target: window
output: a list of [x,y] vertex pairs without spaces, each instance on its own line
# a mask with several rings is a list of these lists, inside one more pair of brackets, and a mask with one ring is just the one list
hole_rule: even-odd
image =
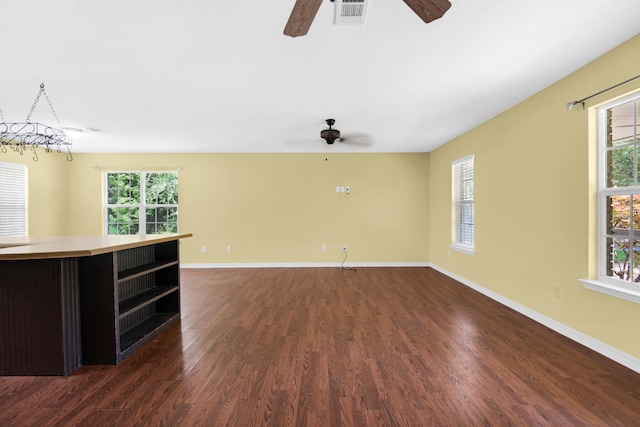
[[28,213],[27,206],[27,167],[24,165],[5,162],[0,162],[0,235],[7,236],[27,236],[27,217]]
[[452,224],[452,243],[450,248],[471,254],[474,254],[474,156],[472,155],[461,159],[457,160],[452,163],[453,202],[452,213],[453,217]]
[[598,108],[598,247],[598,281],[582,280],[586,287],[640,303],[640,92],[636,94]]
[[106,234],[156,234],[177,232],[178,216],[178,176],[176,172],[120,172],[116,173],[106,173]]

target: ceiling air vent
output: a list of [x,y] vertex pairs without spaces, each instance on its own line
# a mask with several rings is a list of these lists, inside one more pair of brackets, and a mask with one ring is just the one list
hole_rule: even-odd
[[363,24],[364,22],[369,0],[335,0],[335,19],[334,23],[339,25],[342,24]]

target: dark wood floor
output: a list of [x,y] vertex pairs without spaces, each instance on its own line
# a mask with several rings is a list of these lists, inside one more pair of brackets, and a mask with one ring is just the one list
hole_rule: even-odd
[[182,270],[182,319],[118,366],[87,366],[68,377],[0,377],[0,426],[91,425],[272,426],[388,426],[489,426],[512,425],[535,426],[640,426],[640,375],[621,366],[553,332],[428,268],[360,268],[356,271],[325,268],[273,269]]

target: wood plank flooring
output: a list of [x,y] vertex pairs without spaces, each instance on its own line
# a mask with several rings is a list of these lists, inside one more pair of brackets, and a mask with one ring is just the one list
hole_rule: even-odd
[[640,425],[640,375],[619,365],[571,341],[428,268],[359,268],[355,271],[332,268],[277,268],[269,269],[236,269],[182,270],[182,319],[117,366],[87,366],[68,377],[0,377],[0,426],[84,425],[221,426],[624,426]]

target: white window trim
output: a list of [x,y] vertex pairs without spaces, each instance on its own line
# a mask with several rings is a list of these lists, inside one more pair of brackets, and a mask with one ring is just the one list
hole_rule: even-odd
[[470,255],[475,255],[475,251],[474,247],[468,245],[464,245],[459,243],[450,243],[449,248],[456,251],[464,253]]
[[[138,224],[138,231],[137,235],[147,235],[146,230],[146,217],[145,213],[147,208],[170,207],[174,207],[178,208],[178,204],[146,204],[146,185],[143,184],[146,182],[146,175],[154,173],[171,173],[173,172],[150,170],[139,171],[135,170],[130,171],[105,171],[103,176],[104,188],[103,205],[104,203],[103,216],[103,221],[104,225],[103,230],[103,235],[108,235],[109,225],[108,211],[110,207],[133,207],[139,209]],[[123,204],[110,204],[106,203],[108,191],[108,174],[114,174],[117,173],[136,173],[141,174],[140,203],[127,205]]]
[[[606,248],[605,225],[603,219],[606,215],[604,208],[606,195],[602,192],[606,186],[606,164],[603,152],[606,147],[607,130],[606,111],[609,109],[638,98],[640,92],[636,92],[628,96],[599,106],[597,110],[597,163],[598,185],[597,228],[598,232],[597,241],[597,279],[579,279],[585,288],[636,303],[640,304],[640,283],[629,282],[611,277],[605,275],[607,258]],[[619,190],[625,194],[629,192],[628,188]]]
[[[475,255],[475,156],[476,155],[473,154],[463,157],[452,162],[452,169],[456,165],[470,160],[474,160],[474,196],[473,200],[474,210],[474,231],[473,229],[474,237],[474,245],[470,245],[458,242],[452,241],[449,245],[450,249],[470,255]],[[455,212],[455,177],[451,177],[453,178],[452,187],[454,188],[453,203],[453,209]],[[453,219],[454,223],[452,225],[454,229],[457,227],[455,216]],[[455,229],[452,236],[452,240],[455,239]]]
[[608,277],[606,278],[599,278],[598,280],[580,279],[579,280],[585,288],[629,301],[640,304],[640,291],[633,289],[629,289],[623,281],[619,280],[618,281],[623,283],[609,283]]

